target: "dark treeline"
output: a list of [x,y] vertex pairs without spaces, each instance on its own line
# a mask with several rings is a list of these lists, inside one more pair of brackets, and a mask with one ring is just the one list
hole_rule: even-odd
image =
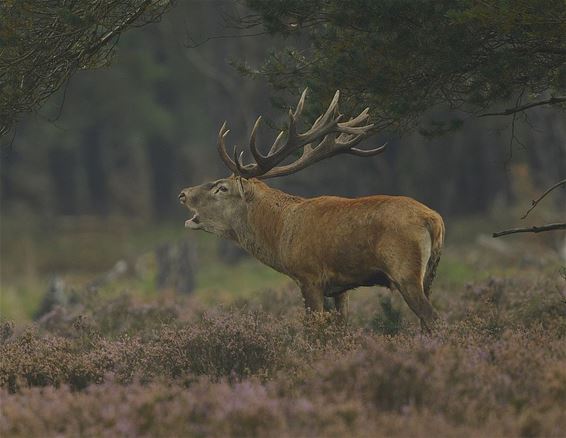
[[[192,2],[178,5],[161,22],[129,33],[121,38],[113,67],[77,74],[64,91],[53,97],[39,115],[30,117],[19,125],[12,145],[2,150],[1,197],[3,215],[32,214],[47,218],[63,215],[117,215],[138,218],[145,221],[165,220],[184,213],[177,207],[176,196],[181,187],[228,174],[215,152],[216,134],[225,119],[232,131],[228,138],[229,144],[244,145],[256,116],[261,113],[276,124],[284,122],[285,112],[273,107],[271,91],[266,84],[242,75],[229,62],[234,61],[252,66],[259,65],[271,49],[282,44],[269,36],[213,39],[196,47],[187,47],[188,33],[197,41],[227,31],[219,9],[222,2]],[[508,117],[468,120],[461,129],[441,137],[427,137],[415,132],[401,135],[384,133],[368,140],[367,145],[389,141],[389,151],[375,158],[342,157],[319,164],[299,174],[272,183],[300,195],[331,194],[354,196],[375,193],[410,195],[451,216],[486,212],[496,201],[513,202],[512,167],[518,164],[528,164],[528,176],[537,188],[548,185],[560,179],[566,157],[566,124],[563,112],[541,108],[516,117],[512,142],[512,119]],[[264,127],[260,139],[270,145],[276,134],[275,128]]]

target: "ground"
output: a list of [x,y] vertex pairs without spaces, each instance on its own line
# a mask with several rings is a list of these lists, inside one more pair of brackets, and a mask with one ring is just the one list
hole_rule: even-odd
[[[169,228],[138,235],[135,240],[79,231],[48,234],[27,241],[3,241],[4,261],[8,250],[19,263],[3,262],[0,344],[0,435],[5,436],[344,436],[564,436],[566,424],[566,280],[561,273],[562,262],[551,241],[535,237],[508,239],[499,245],[478,233],[474,224],[458,224],[472,239],[449,238],[433,290],[433,302],[445,321],[433,334],[422,334],[418,322],[398,295],[381,288],[367,288],[352,292],[349,321],[345,324],[333,315],[305,317],[297,288],[284,277],[248,259],[232,266],[221,265],[215,257],[215,239],[198,237],[197,290],[186,297],[155,289],[150,249],[155,242],[179,238],[178,230]],[[81,286],[93,275],[85,266],[97,271],[110,268],[119,255],[136,253],[147,266],[101,288],[88,290]],[[50,273],[63,272],[66,288],[64,304],[53,308],[33,323],[31,318],[40,305]]]

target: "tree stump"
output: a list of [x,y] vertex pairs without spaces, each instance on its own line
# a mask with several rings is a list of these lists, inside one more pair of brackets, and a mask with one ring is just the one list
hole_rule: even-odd
[[187,294],[192,292],[195,287],[195,272],[196,252],[194,246],[186,239],[179,242],[169,243],[162,244],[155,249],[155,256],[157,268],[156,281],[156,287],[160,289],[172,288],[175,292]]

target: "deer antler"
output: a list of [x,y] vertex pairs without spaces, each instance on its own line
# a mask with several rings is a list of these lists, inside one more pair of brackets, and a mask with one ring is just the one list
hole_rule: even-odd
[[[336,92],[325,113],[318,117],[310,129],[303,133],[297,133],[297,123],[303,110],[307,89],[305,89],[294,111],[289,110],[289,123],[286,137],[285,131],[281,131],[272,145],[267,155],[263,155],[256,147],[256,134],[261,121],[261,115],[257,118],[251,133],[249,141],[249,147],[255,162],[244,165],[242,161],[243,152],[238,155],[238,149],[234,148],[234,159],[231,159],[226,151],[224,140],[229,131],[224,123],[219,131],[218,140],[218,151],[223,161],[234,174],[247,178],[255,177],[263,179],[282,176],[294,173],[311,165],[323,159],[344,153],[365,157],[376,155],[385,150],[386,144],[374,149],[365,150],[354,147],[367,136],[374,124],[363,125],[369,117],[369,108],[364,109],[358,116],[345,122],[341,122],[343,115],[338,112],[339,91]],[[281,162],[300,149],[304,149],[301,157],[292,163],[277,167]],[[317,146],[312,145],[318,142]]]

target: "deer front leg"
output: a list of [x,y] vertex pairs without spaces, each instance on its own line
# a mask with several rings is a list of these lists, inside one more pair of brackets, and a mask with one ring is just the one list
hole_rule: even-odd
[[301,284],[301,292],[303,296],[305,307],[307,312],[323,312],[324,308],[324,292],[322,288],[311,285]]

